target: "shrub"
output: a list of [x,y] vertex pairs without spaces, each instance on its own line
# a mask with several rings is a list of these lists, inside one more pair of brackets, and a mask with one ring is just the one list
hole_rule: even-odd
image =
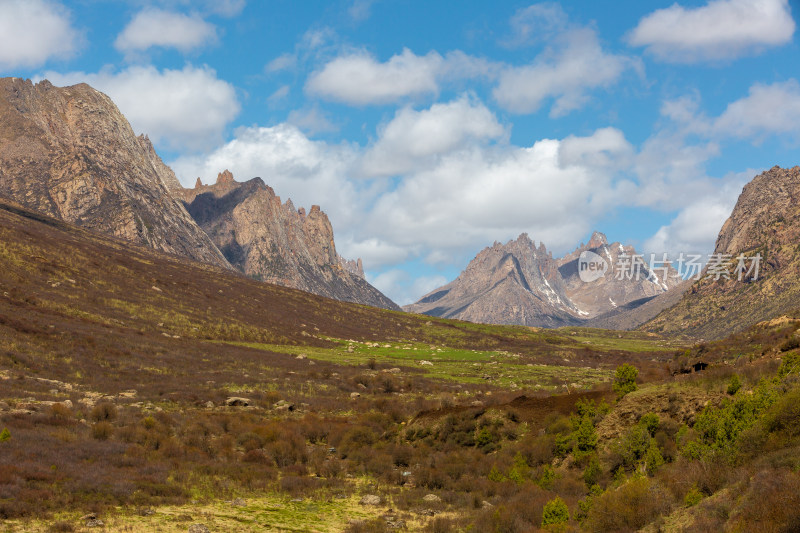
[[782,358],[782,362],[778,370],[778,377],[782,378],[791,373],[795,373],[800,372],[800,352],[791,352],[793,353],[785,354]]
[[94,439],[103,441],[109,439],[113,433],[114,429],[110,423],[103,421],[98,422],[92,426],[92,435]]
[[4,428],[0,434],[0,442],[4,442],[7,441],[11,439],[11,434],[8,428]]
[[698,504],[702,500],[703,496],[702,492],[696,487],[698,486],[693,486],[687,493],[684,498],[684,507],[692,507]]
[[602,468],[596,454],[592,454],[586,467],[583,474],[583,479],[589,489],[598,482],[602,473]]
[[518,452],[514,458],[512,467],[509,471],[508,478],[517,483],[522,483],[529,477],[530,469],[524,457]]
[[639,372],[637,368],[625,362],[624,364],[616,368],[614,381],[612,387],[618,398],[621,398],[637,389],[636,380]]
[[742,385],[741,380],[737,374],[733,374],[731,377],[727,387],[727,393],[730,395],[734,395],[738,392]]
[[117,416],[117,408],[113,404],[106,402],[96,404],[90,413],[90,418],[95,421],[101,421],[114,420]]
[[659,429],[660,423],[658,416],[654,413],[648,413],[641,417],[639,421],[639,424],[646,428],[650,435],[655,435],[655,432]]
[[587,522],[588,528],[593,531],[627,531],[638,530],[654,520],[658,516],[669,511],[669,495],[661,485],[645,477],[635,476],[617,489],[610,489],[593,498]]
[[790,351],[796,349],[800,346],[800,337],[795,335],[786,340],[780,347],[780,351],[785,352]]
[[770,383],[763,382],[754,390],[752,395],[747,395],[726,400],[718,407],[709,406],[699,415],[693,428],[697,435],[697,439],[687,443],[681,451],[686,456],[690,458],[697,458],[706,456],[715,451],[721,452],[730,458],[739,452],[738,440],[741,434],[753,426],[766,409],[770,407],[777,400],[779,393]]
[[542,523],[542,527],[554,524],[561,524],[567,522],[569,519],[569,511],[567,505],[559,496],[551,500],[546,503],[543,510]]

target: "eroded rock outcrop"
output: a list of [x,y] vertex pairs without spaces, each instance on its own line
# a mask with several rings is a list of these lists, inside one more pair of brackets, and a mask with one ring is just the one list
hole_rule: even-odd
[[254,278],[295,288],[336,299],[392,309],[399,309],[393,302],[365,281],[361,261],[346,261],[337,254],[332,227],[327,215],[315,204],[307,214],[304,208],[296,209],[290,199],[283,203],[273,190],[258,177],[242,183],[236,182],[229,170],[220,173],[214,185],[203,185],[199,178],[194,189],[184,189],[182,193],[187,210],[207,233],[232,265]]

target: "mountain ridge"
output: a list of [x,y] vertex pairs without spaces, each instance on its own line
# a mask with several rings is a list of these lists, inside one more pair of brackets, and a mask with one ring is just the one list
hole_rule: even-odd
[[258,177],[244,182],[237,182],[229,170],[219,173],[215,184],[204,185],[198,178],[195,188],[179,191],[187,210],[210,237],[230,263],[249,276],[268,282],[301,289],[322,296],[395,310],[399,310],[398,306],[365,280],[361,260],[348,261],[336,252],[332,224],[319,205],[313,205],[308,212],[303,208],[296,209],[290,198],[284,204],[271,187]]
[[[542,242],[537,247],[526,233],[504,244],[497,242],[478,253],[455,280],[430,292],[414,303],[403,307],[405,311],[486,323],[554,327],[582,324],[588,319],[607,314],[632,302],[654,298],[677,285],[676,273],[668,268],[660,278],[653,270],[644,265],[641,279],[617,279],[613,267],[623,254],[636,255],[635,248],[617,243],[609,244],[605,235],[595,231],[587,245],[582,243],[573,251],[560,258],[554,258]],[[599,278],[588,281],[583,280],[579,269],[585,253],[591,253],[606,261],[606,268]]]

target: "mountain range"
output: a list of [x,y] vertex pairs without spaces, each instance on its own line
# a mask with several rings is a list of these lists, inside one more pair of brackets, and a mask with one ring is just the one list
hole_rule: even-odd
[[293,207],[290,200],[281,205],[279,197],[258,178],[242,184],[235,182],[230,172],[223,172],[215,185],[184,189],[171,169],[163,163],[146,135],[136,136],[127,120],[109,97],[85,84],[59,88],[45,80],[35,84],[19,78],[2,78],[0,88],[0,195],[35,211],[109,235],[192,260],[234,270],[259,279],[337,299],[398,310],[398,306],[365,281],[360,260],[346,261],[336,253],[331,223],[318,206],[313,206],[308,214]]
[[[145,135],[136,135],[127,120],[108,97],[85,84],[59,88],[45,80],[35,84],[18,78],[1,78],[0,91],[0,196],[41,214],[192,261],[238,272],[254,279],[298,289],[338,300],[397,310],[398,306],[366,281],[361,260],[348,260],[337,254],[331,222],[317,204],[308,211],[280,198],[260,177],[239,182],[225,169],[213,184],[203,184],[199,177],[194,189],[184,188]],[[800,295],[800,168],[773,167],[748,183],[716,240],[714,255],[725,259],[724,265],[708,265],[698,279],[682,280],[670,266],[641,263],[638,276],[624,275],[619,269],[638,254],[633,247],[609,242],[602,233],[595,232],[589,241],[559,259],[525,234],[505,244],[497,242],[480,252],[454,281],[434,290],[403,309],[410,312],[477,322],[552,327],[579,325],[623,329],[642,328],[649,331],[714,339],[794,309]],[[744,256],[760,258],[759,269],[740,278],[742,267],[736,260]]]
[[[587,320],[638,306],[676,287],[681,282],[673,268],[661,271],[642,263],[638,275],[627,276],[621,267],[638,255],[635,249],[617,242],[609,244],[605,234],[595,231],[590,240],[562,258],[554,258],[542,242],[537,247],[526,233],[505,244],[497,242],[480,252],[454,281],[427,294],[416,303],[403,307],[406,311],[447,318],[454,318],[478,322],[546,327],[584,324]],[[587,258],[592,258],[605,268],[592,279],[580,275],[581,264],[587,265]]]

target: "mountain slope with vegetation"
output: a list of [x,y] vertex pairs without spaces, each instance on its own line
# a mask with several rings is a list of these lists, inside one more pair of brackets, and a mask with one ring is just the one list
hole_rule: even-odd
[[[335,301],[292,289],[261,283],[223,268],[186,261],[81,229],[3,201],[0,210],[0,362],[0,425],[7,430],[0,444],[0,514],[8,531],[69,530],[91,520],[78,518],[90,513],[116,528],[183,530],[197,520],[221,530],[255,531],[267,527],[337,531],[361,527],[347,522],[350,517],[387,526],[386,509],[412,530],[479,518],[481,501],[498,503],[498,493],[485,458],[540,424],[548,411],[568,413],[579,398],[601,398],[616,365],[637,360],[647,380],[666,376],[665,365],[682,344],[641,332],[620,333],[586,329],[542,330],[510,326],[488,326],[418,316]],[[468,472],[459,485],[430,460]],[[429,423],[448,419],[438,438]],[[328,508],[323,525],[315,509]]]
[[[730,217],[725,223],[718,236],[714,253],[729,260],[721,276],[708,276],[708,269],[701,279],[693,283],[680,301],[643,326],[645,330],[669,334],[684,334],[699,338],[711,339],[719,338],[759,322],[773,318],[794,309],[800,299],[800,204],[800,167],[785,169],[775,167],[756,177],[745,186]],[[737,258],[741,255],[748,257],[761,256],[758,273],[743,271],[740,281]],[[748,271],[754,262],[746,261],[744,265]]]

